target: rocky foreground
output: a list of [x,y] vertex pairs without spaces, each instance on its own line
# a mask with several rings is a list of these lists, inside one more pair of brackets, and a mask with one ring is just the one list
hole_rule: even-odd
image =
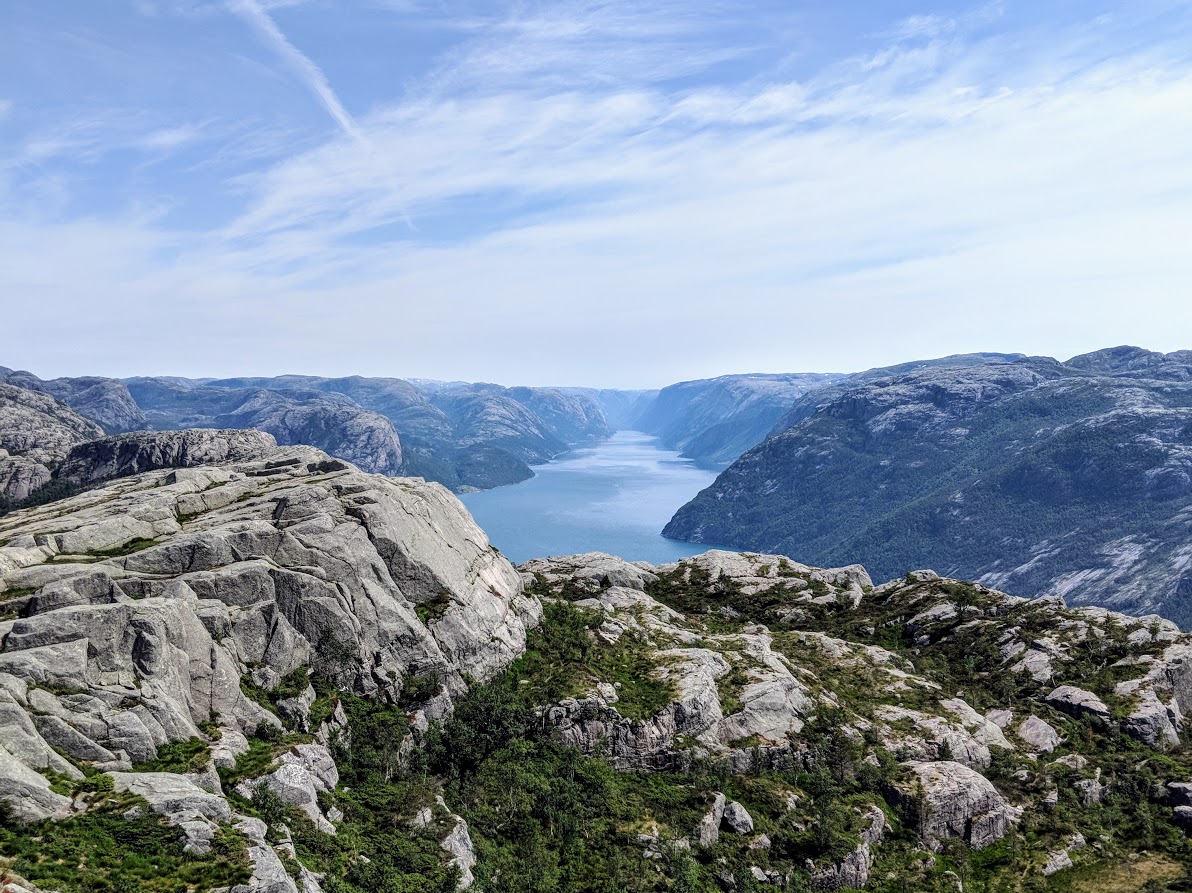
[[[221,464],[141,471],[52,504],[0,516],[0,864],[7,890],[153,889],[262,891],[553,890],[1047,889],[1179,889],[1192,857],[1182,829],[1192,826],[1192,768],[1185,718],[1192,709],[1192,640],[1167,621],[1016,597],[922,571],[876,587],[861,566],[817,570],[778,556],[713,552],[661,568],[597,554],[508,565],[443,486],[366,474],[313,448],[230,443]],[[175,455],[125,449],[92,458],[132,473]]]

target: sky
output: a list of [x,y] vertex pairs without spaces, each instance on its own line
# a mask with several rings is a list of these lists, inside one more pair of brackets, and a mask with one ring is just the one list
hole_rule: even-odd
[[1192,0],[916,0],[673,0],[546,3],[456,0],[5,0],[0,11],[0,364],[52,376],[350,374],[644,388],[737,371],[846,371],[978,349],[1066,357],[1123,342],[1166,351],[1192,347]]

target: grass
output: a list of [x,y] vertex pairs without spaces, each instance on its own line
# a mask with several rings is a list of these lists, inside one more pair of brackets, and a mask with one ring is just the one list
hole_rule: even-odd
[[452,601],[450,593],[444,590],[440,592],[432,598],[419,603],[415,605],[415,611],[419,619],[424,625],[439,619],[444,615],[449,608]]
[[1153,893],[1176,889],[1171,883],[1186,879],[1188,875],[1186,867],[1164,855],[1150,854],[1134,862],[1121,862],[1101,863],[1072,869],[1053,876],[1047,889],[1069,893]]
[[140,772],[169,772],[182,774],[202,771],[210,764],[211,758],[208,744],[200,738],[194,737],[187,740],[170,742],[158,748],[156,759],[133,765],[133,770]]
[[[212,852],[202,857],[184,853],[180,831],[149,812],[132,819],[124,815],[130,808],[147,805],[139,798],[122,795],[108,797],[101,805],[82,815],[61,821],[50,821],[18,826],[9,814],[0,814],[0,854],[11,870],[43,888],[72,893],[185,893],[246,883],[250,877],[246,840],[235,830],[223,827],[216,837]],[[0,813],[7,813],[7,805],[0,805]]]
[[637,639],[633,631],[626,629],[616,644],[610,646],[599,642],[589,635],[589,627],[596,624],[597,615],[564,602],[546,604],[543,623],[529,635],[526,652],[510,669],[515,678],[528,680],[528,684],[520,687],[521,696],[535,705],[556,703],[563,698],[581,696],[599,682],[618,685],[616,709],[625,718],[635,721],[647,719],[671,703],[676,695],[673,685],[659,676],[660,666],[647,644]]

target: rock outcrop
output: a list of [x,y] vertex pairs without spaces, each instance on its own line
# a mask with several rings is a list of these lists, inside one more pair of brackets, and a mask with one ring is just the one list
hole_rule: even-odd
[[[396,693],[410,674],[438,673],[448,696],[463,690],[463,675],[485,680],[506,665],[524,648],[526,628],[538,619],[538,604],[522,595],[519,576],[491,547],[457,500],[439,485],[367,475],[312,448],[275,449],[265,458],[226,466],[150,472],[0,519],[0,654],[0,697],[30,720],[9,719],[9,728],[21,728],[21,750],[3,756],[0,788],[35,817],[68,809],[36,773],[58,748],[69,757],[118,773],[154,757],[162,745],[199,736],[216,721],[235,752],[258,727],[278,720],[243,693],[240,680],[254,666],[253,683],[268,690],[293,670],[324,660],[332,641],[343,683],[363,693]],[[302,771],[332,787],[332,779],[305,761]],[[424,624],[416,609],[425,601],[436,605]]]
[[81,416],[51,395],[6,384],[0,383],[0,446],[12,456],[23,456],[43,464],[59,462],[74,444],[104,436],[103,430],[94,422]]
[[910,764],[919,787],[910,795],[915,801],[919,818],[919,833],[928,844],[937,847],[949,838],[962,838],[974,849],[983,849],[1004,837],[1018,817],[1018,812],[1008,805],[990,782],[972,769],[955,762],[937,761]]
[[73,447],[67,455],[57,473],[58,478],[85,486],[154,470],[228,464],[260,458],[276,450],[277,444],[273,437],[265,432],[253,430],[236,430],[190,429],[181,431],[141,432],[90,441]]
[[103,435],[103,430],[94,422],[82,416],[49,394],[0,382],[0,508],[26,500],[51,480],[53,469],[74,445]]

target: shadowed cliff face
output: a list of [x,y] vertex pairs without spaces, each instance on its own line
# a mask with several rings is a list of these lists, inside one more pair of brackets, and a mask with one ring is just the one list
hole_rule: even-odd
[[1062,364],[1045,358],[956,369],[927,369],[824,388],[800,400],[767,440],[740,458],[711,487],[678,511],[664,532],[669,537],[785,552],[820,564],[855,556],[884,577],[930,562],[948,572],[1026,594],[1058,593],[1080,601],[1139,613],[1158,611],[1187,625],[1192,609],[1185,596],[1192,567],[1192,518],[1186,509],[1192,496],[1192,369],[1187,352],[1166,355],[1126,348],[1103,351]]

